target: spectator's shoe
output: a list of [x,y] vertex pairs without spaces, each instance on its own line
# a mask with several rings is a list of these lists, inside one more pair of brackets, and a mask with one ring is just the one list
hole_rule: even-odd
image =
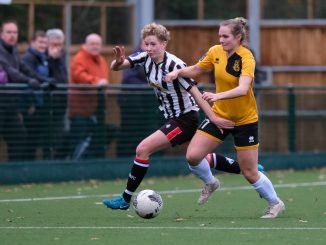
[[103,203],[105,206],[114,210],[120,209],[121,210],[127,210],[130,206],[130,204],[126,202],[122,196],[117,197],[112,199],[107,199],[103,200]]
[[206,203],[211,195],[219,188],[220,184],[217,178],[216,181],[214,183],[210,184],[205,184],[205,185],[202,190],[201,194],[198,200],[198,204],[200,204],[201,205]]
[[264,215],[262,216],[261,217],[261,218],[268,219],[275,218],[279,216],[285,209],[285,206],[282,200],[279,200],[279,203],[272,206],[269,206],[266,211]]
[[258,163],[258,171],[264,173],[264,166]]

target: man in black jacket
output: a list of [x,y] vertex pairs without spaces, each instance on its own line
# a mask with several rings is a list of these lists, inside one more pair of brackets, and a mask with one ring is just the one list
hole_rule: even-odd
[[[26,159],[31,160],[35,159],[37,152],[42,149],[42,153],[43,159],[50,159],[51,157],[49,137],[52,133],[51,126],[52,126],[50,114],[51,110],[51,104],[45,102],[48,102],[50,97],[50,93],[45,93],[41,90],[33,90],[28,88],[23,96],[25,108],[24,113],[24,124],[27,131],[27,138],[28,144],[26,144],[26,153],[25,155]],[[41,76],[49,79],[48,58],[46,54],[48,41],[45,32],[41,30],[37,30],[34,34],[29,47],[21,57],[21,60],[31,69]]]
[[65,36],[62,30],[60,29],[51,29],[47,30],[46,35],[48,39],[48,48],[47,52],[48,56],[49,76],[54,77],[56,81],[60,84],[67,84],[68,82],[68,75],[66,61],[66,53],[64,49]]
[[0,64],[6,72],[8,76],[8,85],[6,85],[6,92],[3,87],[0,91],[0,136],[7,142],[7,156],[9,161],[20,160],[24,160],[25,145],[26,135],[22,113],[20,100],[21,98],[22,89],[10,89],[9,92],[7,88],[11,84],[20,84],[29,86],[35,89],[46,86],[46,87],[50,84],[54,84],[55,80],[42,77],[37,74],[23,63],[19,58],[16,50],[16,46],[18,39],[18,24],[14,21],[6,21],[1,24],[0,35]]
[[[69,148],[69,134],[65,128],[67,128],[65,124],[67,121],[66,113],[67,101],[67,87],[63,86],[58,86],[57,90],[53,92],[51,97],[52,121],[52,132],[56,137],[50,138],[50,142],[53,147],[53,155],[55,159],[63,159],[67,157],[70,151]],[[57,28],[46,30],[46,35],[48,39],[48,47],[47,52],[48,60],[49,76],[54,77],[59,85],[68,85],[68,75],[66,59],[66,53],[64,49],[65,36],[62,30]]]

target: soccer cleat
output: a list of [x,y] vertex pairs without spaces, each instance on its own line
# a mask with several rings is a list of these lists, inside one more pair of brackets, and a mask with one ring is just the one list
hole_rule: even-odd
[[118,196],[118,197],[111,199],[107,199],[103,200],[103,203],[105,206],[114,210],[120,209],[121,210],[127,210],[130,206],[130,204],[126,202],[122,196]]
[[279,203],[272,206],[269,206],[266,211],[264,215],[260,217],[266,219],[271,218],[275,218],[279,216],[285,209],[285,205],[284,205],[283,201],[279,200]]
[[203,204],[207,202],[209,198],[213,193],[214,192],[219,188],[220,184],[217,178],[216,181],[212,184],[205,184],[204,188],[203,188],[200,196],[198,200],[198,204],[202,205]]
[[264,173],[264,166],[258,163],[258,171]]

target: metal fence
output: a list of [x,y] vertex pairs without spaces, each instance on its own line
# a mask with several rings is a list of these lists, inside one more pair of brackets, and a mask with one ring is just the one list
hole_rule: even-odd
[[[131,86],[111,85],[107,87],[75,86],[61,86],[54,90],[31,90],[22,85],[5,85],[0,87],[0,162],[20,161],[53,160],[115,159],[134,155],[137,144],[145,137],[159,128],[163,121],[157,106],[157,102],[152,89],[146,86]],[[260,151],[266,153],[309,152],[326,152],[326,139],[324,135],[326,128],[326,87],[295,87],[291,86],[273,87],[257,87],[255,89],[259,108],[260,122]],[[158,156],[183,156],[185,148],[181,146],[161,152]],[[234,152],[232,139],[228,139],[219,150],[226,153]],[[211,90],[212,86],[204,86],[200,89]],[[82,114],[74,114],[76,110]]]

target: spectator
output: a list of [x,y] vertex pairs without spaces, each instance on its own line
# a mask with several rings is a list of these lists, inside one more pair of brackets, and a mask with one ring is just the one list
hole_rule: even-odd
[[[117,152],[118,156],[126,156],[134,155],[134,149],[143,138],[143,134],[149,134],[155,131],[160,122],[159,111],[151,105],[156,102],[155,94],[145,94],[149,92],[153,92],[148,90],[148,86],[127,86],[130,85],[143,85],[147,84],[147,81],[143,67],[137,65],[136,67],[123,70],[122,85],[125,85],[122,90],[121,94],[118,98],[121,113],[120,132],[117,144]],[[139,44],[133,52],[133,54],[144,51],[146,47],[142,39]],[[159,116],[152,116],[156,114]],[[134,105],[131,108],[130,105]],[[127,92],[128,96],[125,95]]]
[[[34,89],[39,88],[41,82],[44,85],[52,84],[53,80],[48,79],[41,77],[32,70],[27,67],[19,58],[16,50],[16,46],[18,39],[18,24],[14,21],[6,21],[1,24],[0,37],[0,64],[6,72],[8,77],[8,83],[19,83],[28,85]],[[24,151],[26,135],[26,131],[24,126],[24,122],[22,113],[22,109],[19,105],[19,98],[22,97],[15,94],[4,93],[0,97],[0,134],[7,143],[7,156],[9,161],[16,160],[24,160]]]
[[47,49],[49,68],[49,75],[54,77],[59,84],[67,84],[68,80],[68,77],[66,61],[66,53],[64,49],[64,46],[65,36],[62,30],[60,29],[51,29],[47,30],[46,35],[48,39],[48,51]]
[[54,77],[59,85],[57,90],[52,93],[50,104],[51,112],[51,136],[56,136],[50,138],[50,142],[53,148],[53,157],[56,159],[63,159],[69,154],[68,137],[68,132],[66,124],[67,120],[66,114],[67,100],[67,91],[65,87],[60,85],[68,85],[68,76],[66,60],[66,53],[64,49],[65,36],[62,30],[57,28],[47,30],[46,35],[48,39],[48,47],[47,51],[49,72],[49,76]]
[[[72,88],[69,93],[69,97],[68,101],[69,107],[69,116],[71,124],[71,140],[73,148],[72,159],[100,157],[97,153],[96,148],[101,148],[96,143],[99,137],[96,137],[98,124],[96,115],[97,109],[97,86],[104,86],[108,84],[108,76],[109,74],[108,65],[103,56],[100,54],[102,46],[102,38],[97,34],[91,34],[86,37],[85,42],[71,61],[71,85],[89,85],[82,88]],[[94,85],[94,89],[90,87]]]
[[[27,133],[26,158],[30,160],[35,159],[35,155],[39,147],[42,147],[43,158],[49,158],[49,154],[48,150],[49,148],[44,144],[48,141],[44,140],[47,135],[49,131],[48,109],[44,103],[43,92],[41,89],[36,91],[32,91],[24,96],[26,103],[24,103],[27,107],[24,113],[24,120]],[[47,44],[47,39],[46,35],[44,31],[36,31],[32,39],[30,46],[21,58],[24,63],[38,74],[44,77],[49,77],[49,72],[47,58],[46,54]]]
[[0,85],[3,85],[8,83],[8,75],[3,65],[1,63],[0,66]]

